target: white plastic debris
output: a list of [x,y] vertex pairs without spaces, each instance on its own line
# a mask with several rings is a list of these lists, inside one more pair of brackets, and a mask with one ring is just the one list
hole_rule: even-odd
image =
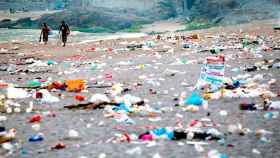
[[8,151],[12,151],[14,148],[14,146],[9,142],[5,143],[3,143],[2,146],[2,148]]
[[102,154],[99,154],[98,158],[106,158],[108,156],[104,153],[100,153]]
[[52,95],[51,94],[48,90],[44,89],[43,89],[38,92],[42,93],[42,99],[41,100],[42,102],[51,103],[59,102],[59,98],[56,97]]
[[161,158],[160,154],[158,153],[157,153],[153,155],[153,158]]
[[269,106],[270,108],[275,109],[280,109],[280,101],[275,101],[271,102],[271,104]]
[[230,124],[230,126],[229,124],[227,129],[229,133],[234,133],[238,131],[239,130],[238,126],[234,124]]
[[27,92],[23,89],[11,87],[8,87],[7,90],[7,97],[10,99],[21,99],[29,97]]
[[0,116],[0,122],[6,121],[7,119],[7,117],[5,116]]
[[199,152],[204,152],[206,150],[201,146],[203,145],[195,144],[194,146],[196,151]]
[[141,101],[142,101],[142,99],[138,97],[130,95],[131,94],[126,94],[128,95],[124,95],[123,97],[115,97],[115,101],[118,103],[122,103],[123,102],[126,106],[130,107],[132,105]]
[[252,149],[252,153],[259,155],[262,153],[257,149],[253,148],[255,149]]
[[136,155],[134,154],[138,155],[141,155],[142,153],[142,149],[140,147],[137,147],[130,149],[125,152],[130,155]]
[[114,96],[119,95],[123,90],[122,86],[124,85],[121,84],[115,84],[114,86],[113,84],[111,91],[111,95]]
[[26,110],[26,113],[28,113],[32,112],[33,108],[33,106],[34,106],[32,101],[29,102],[29,106],[30,107],[26,108],[25,112]]
[[38,132],[40,129],[40,124],[33,124],[32,126],[32,130],[35,130],[33,131]]
[[35,62],[27,67],[45,67],[49,66],[47,62],[44,62],[39,60],[37,61],[33,61]]
[[227,117],[228,113],[226,110],[221,110],[220,113],[220,115],[225,117],[226,115]]
[[106,95],[102,94],[95,94],[91,97],[90,102],[97,104],[104,102],[108,103],[109,101],[110,103],[110,100]]
[[71,139],[79,139],[80,137],[78,131],[72,129],[70,130],[69,130],[68,134],[68,138]]

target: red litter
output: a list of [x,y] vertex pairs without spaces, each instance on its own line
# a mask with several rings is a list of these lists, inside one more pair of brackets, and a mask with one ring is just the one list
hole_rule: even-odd
[[42,117],[39,115],[36,115],[32,116],[32,117],[29,122],[32,123],[37,123],[41,121]]
[[85,97],[80,95],[76,95],[78,96],[75,96],[75,99],[79,101],[84,101],[85,99]]

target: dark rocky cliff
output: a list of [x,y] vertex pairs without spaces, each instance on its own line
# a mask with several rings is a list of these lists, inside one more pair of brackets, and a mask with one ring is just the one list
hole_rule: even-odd
[[[56,8],[60,9],[62,8],[66,9],[65,11],[44,16],[37,20],[32,20],[29,18],[23,19],[16,21],[11,21],[7,20],[0,22],[0,27],[25,28],[38,28],[42,22],[48,22],[54,29],[61,20],[66,20],[72,27],[89,29],[92,28],[103,28],[100,30],[109,31],[116,31],[137,26],[145,23],[149,23],[158,20],[178,17],[189,22],[194,21],[202,21],[213,24],[234,24],[248,22],[254,20],[258,20],[272,18],[278,18],[280,14],[280,0],[149,0],[135,0],[135,5],[122,5],[126,0],[113,1],[111,0],[103,0],[102,4],[100,0],[82,0],[78,1],[70,0],[65,0],[57,1],[54,3],[50,0],[35,0],[31,1],[26,1],[23,6],[30,10],[47,8],[52,9]],[[12,6],[20,6],[24,0],[5,0],[0,3],[4,4],[0,10],[5,6],[6,9]],[[106,5],[107,3],[112,5]],[[36,5],[40,5],[37,8]]]

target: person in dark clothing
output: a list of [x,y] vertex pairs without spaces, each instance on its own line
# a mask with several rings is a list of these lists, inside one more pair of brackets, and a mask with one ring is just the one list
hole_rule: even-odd
[[48,37],[50,30],[46,23],[43,23],[43,25],[41,31],[40,38],[39,42],[41,42],[43,36],[43,41],[45,45],[46,45],[48,41]]
[[63,47],[65,47],[67,40],[68,35],[70,34],[70,30],[68,25],[63,21],[62,22],[62,23],[60,27],[59,28],[59,35],[61,31],[61,38],[63,43]]

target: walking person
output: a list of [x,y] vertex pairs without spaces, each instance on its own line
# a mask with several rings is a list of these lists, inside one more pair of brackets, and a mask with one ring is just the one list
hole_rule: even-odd
[[70,31],[69,26],[64,22],[66,21],[62,21],[62,22],[59,28],[59,35],[61,32],[61,39],[63,43],[63,47],[67,46],[66,45],[68,35],[69,37]]
[[48,41],[48,37],[50,30],[47,24],[48,23],[43,23],[43,25],[41,31],[39,42],[41,42],[41,41],[43,37],[43,41],[45,45],[46,45]]

